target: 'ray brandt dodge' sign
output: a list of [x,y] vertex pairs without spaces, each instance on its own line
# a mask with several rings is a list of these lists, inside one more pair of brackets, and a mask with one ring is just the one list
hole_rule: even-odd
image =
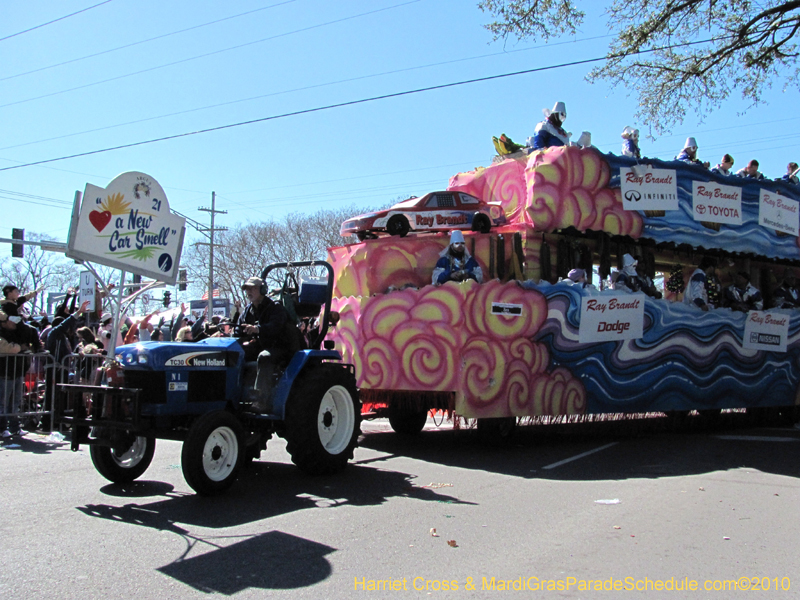
[[582,297],[579,336],[579,343],[588,343],[642,338],[643,332],[645,295],[641,292],[632,294],[606,295]]

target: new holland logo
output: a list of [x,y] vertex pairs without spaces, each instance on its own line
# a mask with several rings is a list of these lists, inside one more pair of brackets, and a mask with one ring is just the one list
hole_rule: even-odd
[[217,352],[211,352],[199,353],[195,352],[175,356],[169,359],[165,362],[165,366],[170,367],[225,367],[226,363],[224,354]]

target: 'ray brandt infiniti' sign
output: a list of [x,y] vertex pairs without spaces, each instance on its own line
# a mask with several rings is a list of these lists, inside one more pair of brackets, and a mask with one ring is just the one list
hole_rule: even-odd
[[70,258],[91,261],[172,284],[176,283],[185,228],[185,219],[171,213],[166,195],[160,184],[150,176],[139,172],[128,172],[118,176],[104,189],[87,183],[82,200],[76,195],[66,254]]
[[620,168],[620,184],[623,207],[626,210],[679,210],[679,204],[677,192],[677,178],[675,170],[665,169],[648,169],[638,177],[631,168]]
[[587,297],[582,297],[579,333],[579,343],[587,343],[641,338],[643,334],[645,296],[642,292],[632,294],[606,295]]

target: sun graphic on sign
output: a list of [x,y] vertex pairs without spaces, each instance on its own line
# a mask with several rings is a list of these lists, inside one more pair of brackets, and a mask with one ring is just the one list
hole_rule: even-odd
[[131,204],[124,201],[124,195],[120,193],[116,193],[107,197],[105,201],[102,202],[101,207],[104,211],[107,211],[113,215],[122,214],[126,213]]

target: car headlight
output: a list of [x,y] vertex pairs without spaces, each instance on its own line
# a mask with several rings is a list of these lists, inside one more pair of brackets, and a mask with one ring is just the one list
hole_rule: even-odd
[[124,356],[124,360],[126,364],[133,364],[135,360],[135,357],[133,353],[129,353]]
[[142,365],[147,364],[148,364],[148,355],[146,354],[139,354],[138,357],[138,364]]

